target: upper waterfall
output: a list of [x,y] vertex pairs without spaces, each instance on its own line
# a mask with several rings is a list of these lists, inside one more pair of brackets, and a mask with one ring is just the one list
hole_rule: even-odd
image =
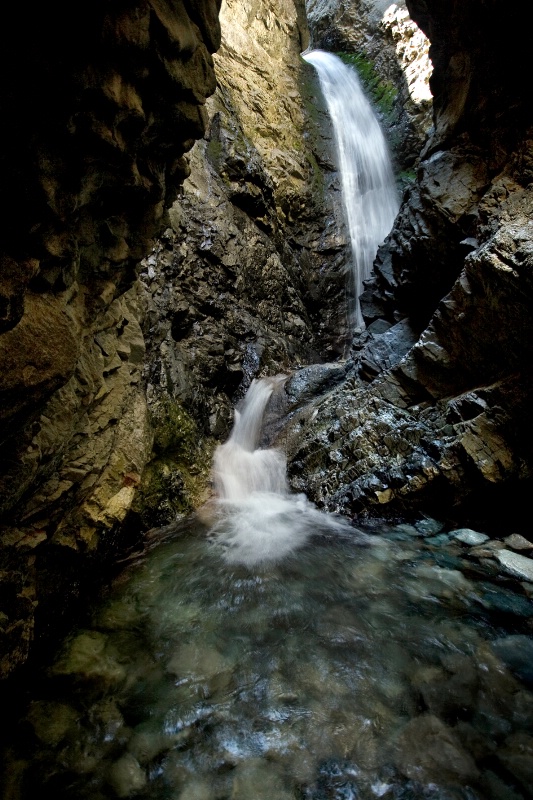
[[388,149],[384,136],[370,104],[366,98],[355,71],[346,65],[336,56],[320,50],[315,50],[303,56],[317,71],[321,87],[332,122],[338,156],[344,207],[351,245],[353,266],[350,278],[350,288],[354,298],[351,312],[353,325],[363,327],[364,323],[359,304],[359,297],[363,289],[363,281],[369,277],[378,247],[392,227],[399,205]]

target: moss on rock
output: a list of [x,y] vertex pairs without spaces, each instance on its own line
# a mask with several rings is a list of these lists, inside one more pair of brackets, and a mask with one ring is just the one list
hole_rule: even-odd
[[377,72],[371,60],[361,53],[339,52],[335,54],[345,63],[355,68],[364,87],[379,110],[389,122],[394,112],[394,105],[399,91],[391,81],[381,78]]
[[154,430],[154,457],[143,473],[142,483],[134,501],[133,510],[145,528],[165,525],[180,515],[190,513],[207,499],[209,492],[210,467],[215,443],[211,438],[202,435],[192,417],[179,402],[164,396],[152,410],[152,423]]

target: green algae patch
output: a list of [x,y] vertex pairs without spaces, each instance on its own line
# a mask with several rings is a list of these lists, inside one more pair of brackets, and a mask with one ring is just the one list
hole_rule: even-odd
[[198,440],[198,432],[196,424],[191,416],[180,403],[165,396],[151,412],[151,421],[154,434],[154,453],[161,454],[171,452],[181,452],[185,457],[192,454],[196,447]]
[[144,528],[161,526],[173,521],[178,516],[191,513],[208,499],[210,492],[210,479],[212,459],[216,443],[213,439],[202,434],[191,415],[178,401],[165,397],[152,410],[151,415],[154,434],[154,456],[144,471],[141,483],[133,504],[133,511],[140,519]]

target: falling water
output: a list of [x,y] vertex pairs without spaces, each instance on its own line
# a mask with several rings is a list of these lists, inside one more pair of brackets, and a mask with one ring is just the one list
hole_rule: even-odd
[[276,448],[259,448],[259,442],[265,411],[274,389],[286,380],[286,376],[278,376],[253,381],[241,407],[235,414],[235,424],[228,441],[217,448],[214,458],[214,483],[218,498],[215,502],[214,521],[211,530],[211,541],[220,548],[226,562],[250,565],[277,561],[302,546],[316,533],[350,531],[354,537],[356,532],[344,520],[319,512],[303,494],[290,494],[286,477],[286,462],[284,454]]
[[364,326],[358,299],[363,289],[363,281],[368,278],[379,246],[391,229],[399,205],[387,145],[375,115],[362,89],[355,71],[346,65],[337,56],[316,49],[303,58],[315,67],[332,121],[338,155],[344,205],[352,251],[351,292],[354,298],[354,307],[351,312],[354,326]]

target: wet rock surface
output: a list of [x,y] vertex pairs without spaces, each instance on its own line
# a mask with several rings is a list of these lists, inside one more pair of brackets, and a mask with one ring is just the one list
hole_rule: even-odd
[[410,17],[404,0],[394,4],[378,0],[307,0],[306,4],[313,47],[341,53],[356,69],[374,105],[387,136],[402,188],[414,177],[411,173],[431,124],[431,96],[429,82],[432,67],[428,56],[429,41]]
[[[351,334],[347,329],[345,273],[349,256],[330,129],[314,70],[299,57],[307,35],[299,4],[280,4],[274,24],[269,4],[254,11],[229,2],[222,11],[223,44],[215,59],[219,88],[206,104],[211,121],[204,142],[198,144],[191,157],[191,176],[185,181],[178,200],[169,211],[170,226],[143,265],[140,276],[145,289],[146,309],[145,336],[148,348],[145,368],[148,402],[156,439],[167,407],[179,407],[195,425],[196,439],[205,443],[191,457],[198,479],[191,482],[206,485],[213,442],[228,435],[234,407],[256,376],[287,372],[295,365],[333,359],[343,354]],[[158,483],[164,471],[190,485],[187,463],[191,458],[178,441],[156,449],[134,508],[146,526],[165,524],[177,513],[198,505],[202,493],[165,498]]]

